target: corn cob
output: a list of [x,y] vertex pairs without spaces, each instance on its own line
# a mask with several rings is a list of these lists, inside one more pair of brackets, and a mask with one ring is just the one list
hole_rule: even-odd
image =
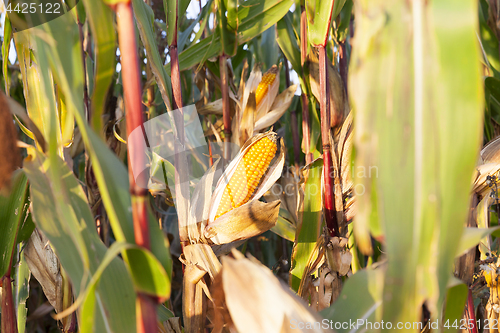
[[261,81],[258,86],[256,90],[256,96],[255,94],[256,101],[256,105],[260,105],[259,104],[269,91],[269,87],[272,85],[275,80],[278,73],[278,67],[274,64],[263,76]]
[[230,179],[222,195],[216,214],[215,219],[235,208],[247,203],[260,183],[276,153],[277,149],[276,136],[266,136],[253,144],[244,155]]

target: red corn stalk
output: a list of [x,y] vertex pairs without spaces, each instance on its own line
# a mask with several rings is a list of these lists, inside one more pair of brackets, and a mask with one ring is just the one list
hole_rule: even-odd
[[[309,107],[309,103],[306,95],[304,89],[302,89],[301,99],[302,105],[302,120],[303,138],[305,153],[306,164],[311,163],[313,158],[312,153],[310,153],[310,128]],[[301,46],[300,44],[301,56],[301,66],[304,72],[304,67],[306,59],[307,53],[307,19],[305,7],[302,3],[301,8],[300,33],[300,38]],[[305,76],[305,73],[302,74]]]
[[332,237],[339,235],[338,225],[334,203],[335,203],[333,191],[334,191],[333,164],[331,153],[330,138],[330,116],[329,93],[327,73],[327,60],[326,50],[324,45],[317,46],[319,52],[320,90],[321,128],[324,168],[323,167],[324,187],[325,192],[324,196],[325,204],[324,202],[326,224]]
[[474,304],[472,295],[472,291],[471,286],[468,291],[468,295],[465,313],[466,324],[469,333],[478,333],[474,308]]
[[12,281],[10,275],[10,268],[9,271],[2,279],[2,308],[1,327],[1,331],[7,333],[18,333],[16,314],[15,314],[13,294],[12,293]]
[[[122,74],[126,112],[127,133],[129,138],[127,147],[128,151],[128,158],[129,166],[133,164],[145,165],[146,161],[142,149],[142,143],[136,140],[132,140],[130,134],[139,126],[143,127],[142,98],[142,91],[140,77],[140,70],[135,33],[133,13],[131,2],[120,2],[116,6],[118,34],[118,38],[121,55]],[[148,225],[146,203],[147,205],[147,190],[137,185],[133,173],[132,167],[129,167],[129,174],[130,190],[132,201],[132,209],[134,229],[136,244],[150,250],[149,228]],[[151,297],[139,293],[137,300],[137,332],[142,333],[156,332],[157,327],[156,312],[157,301]]]
[[228,81],[227,64],[227,60],[226,55],[222,54],[219,59],[220,63],[221,87],[222,98],[223,104],[223,114],[224,132],[225,136],[224,140],[225,144],[224,149],[224,160],[227,164],[231,157],[230,145],[231,131],[231,119],[229,102]]
[[[17,323],[15,306],[13,296],[12,285],[11,272],[12,260],[15,253],[15,248],[16,244],[14,244],[14,250],[10,259],[9,267],[6,274],[2,277],[1,282],[2,292],[1,307],[2,311],[1,316],[1,332],[10,333],[17,333],[18,331]],[[17,239],[17,233],[16,236]]]

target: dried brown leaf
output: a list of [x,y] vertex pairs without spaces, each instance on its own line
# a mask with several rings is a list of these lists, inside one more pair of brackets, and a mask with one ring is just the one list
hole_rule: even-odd
[[33,275],[41,285],[44,293],[50,303],[54,308],[57,313],[63,310],[63,284],[61,273],[60,275],[59,260],[48,243],[48,239],[36,229],[34,230],[28,242],[24,251],[26,261],[30,270]]
[[295,332],[323,332],[327,331],[316,326],[311,329],[299,329],[298,323],[308,323],[320,322],[321,318],[311,312],[307,305],[278,280],[271,271],[256,260],[243,259],[240,253],[233,251],[234,259],[227,257],[222,257],[222,281],[226,304],[232,320],[239,333],[253,333],[257,332],[268,333],[287,331],[286,326],[293,327]]

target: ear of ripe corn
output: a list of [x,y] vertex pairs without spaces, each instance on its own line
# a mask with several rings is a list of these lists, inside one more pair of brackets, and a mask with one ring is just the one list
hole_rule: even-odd
[[256,96],[255,94],[256,101],[256,105],[260,105],[259,104],[269,91],[269,87],[272,85],[275,80],[278,73],[278,67],[274,64],[263,76],[261,81],[258,86],[256,90]]
[[276,136],[265,136],[252,145],[245,153],[235,170],[223,192],[216,214],[215,219],[235,208],[247,203],[260,183],[276,153],[277,149]]

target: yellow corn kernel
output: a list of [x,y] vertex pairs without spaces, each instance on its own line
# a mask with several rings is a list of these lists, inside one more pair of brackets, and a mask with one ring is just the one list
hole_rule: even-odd
[[256,90],[255,99],[256,97],[256,105],[260,105],[259,104],[269,91],[269,88],[273,83],[276,78],[276,76],[278,73],[278,67],[274,64],[263,76],[261,81],[258,86]]
[[215,218],[216,219],[233,209],[245,204],[250,198],[260,183],[276,153],[277,149],[276,136],[265,136],[252,145],[247,151],[239,163],[225,188],[218,207]]

